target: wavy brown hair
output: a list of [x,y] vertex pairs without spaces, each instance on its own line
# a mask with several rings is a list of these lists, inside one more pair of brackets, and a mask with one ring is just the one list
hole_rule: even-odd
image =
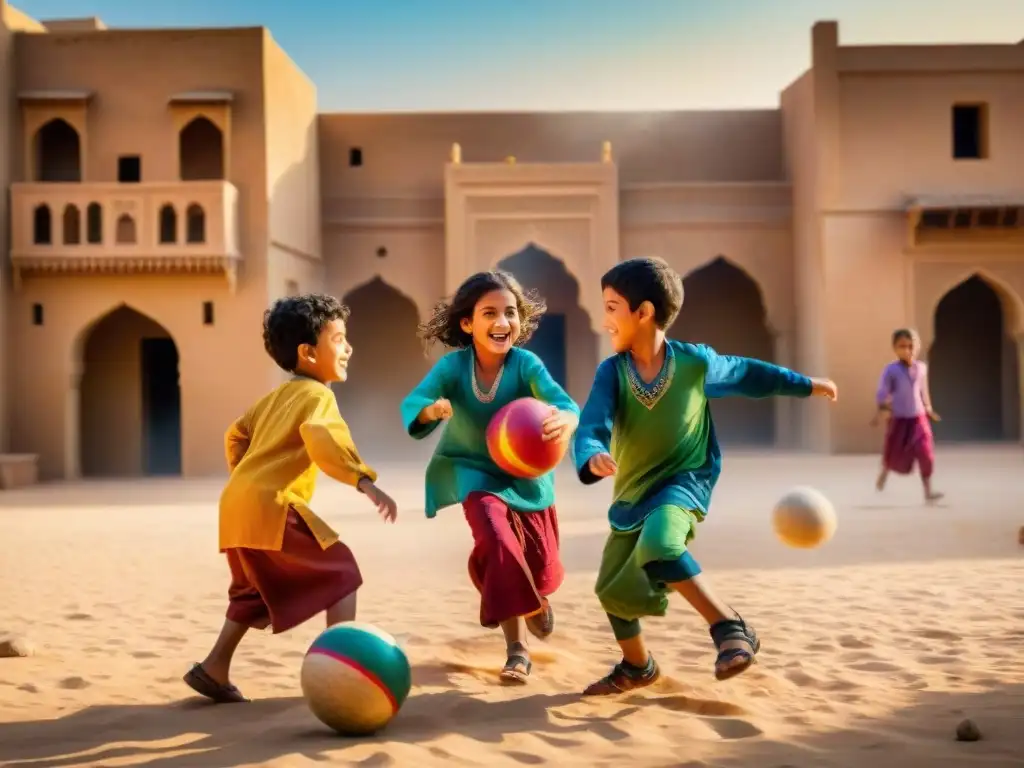
[[436,342],[453,349],[469,347],[472,343],[472,336],[461,329],[461,320],[472,317],[476,305],[484,295],[495,290],[507,290],[515,296],[520,322],[520,336],[515,342],[517,346],[526,343],[537,329],[540,319],[547,309],[546,302],[533,291],[526,291],[512,274],[500,270],[493,270],[474,274],[463,282],[450,300],[438,302],[435,307],[429,320],[418,326],[419,335],[426,349]]

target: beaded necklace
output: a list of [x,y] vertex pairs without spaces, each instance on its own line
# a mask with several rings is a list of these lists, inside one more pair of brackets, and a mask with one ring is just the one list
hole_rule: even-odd
[[636,369],[635,364],[631,356],[627,355],[627,377],[631,392],[640,404],[649,410],[653,409],[670,387],[673,379],[676,367],[676,362],[670,346],[666,341],[665,346],[665,360],[661,370],[654,380],[650,385],[645,384]]
[[480,386],[477,375],[476,368],[476,358],[475,352],[470,358],[472,388],[475,396],[480,403],[490,403],[495,399],[503,374],[505,366],[504,361],[501,365],[489,390],[485,393]]

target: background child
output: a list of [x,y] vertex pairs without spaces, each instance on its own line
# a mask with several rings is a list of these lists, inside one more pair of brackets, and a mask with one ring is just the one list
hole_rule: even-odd
[[507,683],[525,683],[532,667],[526,641],[526,630],[543,639],[553,631],[554,615],[547,598],[560,586],[565,574],[560,558],[552,473],[533,479],[511,478],[492,461],[486,445],[486,429],[496,411],[516,398],[534,397],[552,405],[551,415],[544,423],[544,439],[568,441],[577,424],[579,409],[534,353],[518,348],[530,338],[546,308],[538,298],[526,295],[514,277],[502,271],[475,273],[460,286],[451,301],[438,304],[431,319],[419,329],[426,346],[436,341],[455,350],[442,358],[401,404],[401,416],[410,435],[419,440],[431,433],[442,419],[450,419],[426,471],[426,516],[431,519],[443,507],[461,503],[475,541],[469,563],[470,577],[481,594],[480,623],[487,628],[502,627],[508,657],[500,678]]
[[708,513],[712,492],[721,471],[721,456],[708,399],[731,395],[762,397],[773,395],[836,397],[836,385],[757,360],[717,354],[711,347],[667,340],[665,333],[682,308],[683,288],[680,277],[661,259],[645,258],[623,261],[602,276],[605,322],[616,355],[601,362],[574,441],[574,458],[581,481],[588,484],[615,474],[613,501],[608,515],[612,529],[605,546],[595,589],[624,656],[609,674],[586,689],[585,695],[609,695],[649,685],[661,674],[643,639],[640,617],[665,615],[668,590],[678,591],[707,622],[718,653],[714,673],[720,681],[748,669],[761,645],[754,631],[711,591],[700,575],[701,569],[686,549],[698,524]]
[[892,336],[892,343],[897,359],[883,369],[876,397],[877,410],[871,424],[877,425],[881,416],[887,420],[881,470],[876,482],[879,492],[884,489],[889,473],[910,474],[916,462],[921,476],[926,502],[941,499],[943,494],[934,491],[931,482],[934,466],[934,441],[930,420],[940,421],[931,405],[927,365],[917,359],[920,349],[920,338],[913,329],[897,329]]
[[308,506],[313,494],[317,467],[339,481],[356,487],[372,501],[385,521],[393,522],[397,513],[395,502],[375,485],[376,473],[361,460],[328,383],[345,380],[352,351],[346,332],[348,309],[332,296],[310,295],[279,299],[264,315],[263,334],[265,349],[281,368],[296,375],[257,402],[230,428],[226,436],[227,463],[231,474],[220,499],[219,549],[226,554],[231,573],[228,613],[220,635],[209,655],[186,674],[183,680],[198,693],[220,703],[247,701],[228,678],[235,649],[249,628],[272,628],[274,633],[284,632],[325,611],[328,626],[355,618],[357,590],[363,581],[352,552]]

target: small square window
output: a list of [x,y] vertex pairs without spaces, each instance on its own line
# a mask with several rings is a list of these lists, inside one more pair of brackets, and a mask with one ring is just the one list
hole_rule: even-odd
[[212,301],[207,301],[202,304],[203,324],[209,326],[214,325],[214,305]]
[[952,106],[952,148],[953,158],[958,160],[987,159],[988,155],[988,109],[986,104],[960,104]]
[[122,156],[118,158],[118,181],[121,183],[137,183],[141,182],[141,157],[136,155]]
[[349,167],[361,167],[363,164],[363,153],[361,148],[355,147],[349,149]]
[[36,326],[42,326],[44,323],[44,309],[42,304],[36,303],[32,305],[32,323]]

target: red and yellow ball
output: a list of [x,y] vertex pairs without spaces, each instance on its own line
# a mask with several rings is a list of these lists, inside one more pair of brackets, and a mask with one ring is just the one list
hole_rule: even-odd
[[515,400],[502,407],[494,416],[488,426],[486,437],[488,450],[493,461],[504,471],[510,475],[521,478],[536,478],[553,470],[562,459],[567,449],[567,441],[543,441],[543,422],[556,411],[551,405],[530,397]]

